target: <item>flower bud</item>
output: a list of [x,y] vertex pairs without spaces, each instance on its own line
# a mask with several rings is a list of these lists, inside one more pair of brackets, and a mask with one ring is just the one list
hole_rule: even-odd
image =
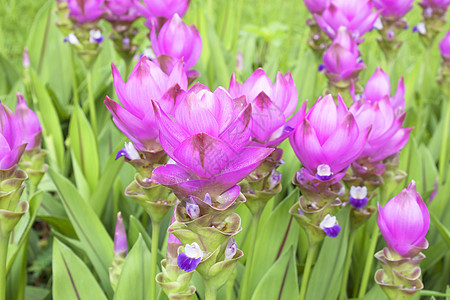
[[395,251],[405,257],[414,257],[420,250],[428,247],[428,243],[425,237],[428,231],[430,223],[430,217],[428,209],[419,193],[416,190],[416,185],[413,180],[407,188],[401,191],[398,195],[393,198],[382,208],[378,203],[378,213],[377,222],[381,232],[389,248]]
[[192,219],[196,219],[199,217],[200,213],[200,209],[198,205],[190,198],[189,197],[186,203],[186,212],[189,216]]
[[120,211],[117,215],[115,231],[114,242],[114,253],[117,254],[126,253],[128,248],[127,247],[127,238],[125,228],[122,217],[121,213]]
[[235,240],[234,237],[231,237],[227,244],[226,248],[225,249],[225,260],[229,260],[233,258],[235,255],[237,251],[237,245]]
[[22,130],[23,134],[23,142],[27,143],[26,150],[37,149],[41,147],[42,130],[39,119],[35,113],[28,106],[25,100],[23,95],[21,93],[17,93],[17,103],[16,107],[15,114]]

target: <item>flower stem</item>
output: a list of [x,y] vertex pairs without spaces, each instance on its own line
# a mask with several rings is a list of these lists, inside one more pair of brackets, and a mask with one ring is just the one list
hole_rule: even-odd
[[97,132],[98,134],[97,127],[97,122],[96,115],[95,102],[92,85],[92,69],[88,67],[87,76],[87,83],[88,95],[89,107],[91,122],[92,127],[95,137],[97,137]]
[[308,253],[306,263],[304,271],[300,290],[300,294],[299,298],[300,300],[304,300],[306,295],[307,288],[310,275],[312,269],[312,265],[315,259],[317,251],[318,251],[318,243],[314,243],[309,245]]
[[217,292],[215,286],[209,283],[210,282],[205,280],[204,282],[205,292],[205,300],[215,300],[216,298],[216,294]]
[[75,56],[74,49],[71,49],[70,54],[72,63],[71,72],[72,81],[73,97],[73,102],[75,105],[79,105],[79,104],[78,85],[76,76],[75,67]]
[[355,234],[356,230],[352,230],[350,234],[346,257],[343,272],[343,277],[340,294],[339,300],[344,300],[346,297],[346,293],[349,274],[351,262],[352,260],[352,255],[355,238]]
[[150,285],[150,291],[151,299],[156,299],[156,279],[155,281],[157,271],[156,269],[157,265],[158,245],[160,229],[161,224],[157,222],[152,221],[152,236],[151,257],[151,267],[150,280],[151,278]]
[[450,120],[450,101],[446,101],[446,110],[445,115],[443,137],[442,135],[441,151],[439,161],[439,173],[440,181],[443,185],[444,182],[445,176],[446,175],[445,170],[447,165],[448,155],[449,134]]
[[5,235],[0,234],[0,300],[5,300],[6,298],[6,273],[7,253],[9,241],[10,233],[9,233]]
[[249,299],[251,297],[247,297],[251,272],[252,264],[255,248],[256,238],[258,230],[259,223],[262,210],[259,210],[253,217],[251,226],[252,226],[254,233],[250,238],[250,242],[248,252],[243,279],[243,280],[240,292],[240,299],[243,300]]

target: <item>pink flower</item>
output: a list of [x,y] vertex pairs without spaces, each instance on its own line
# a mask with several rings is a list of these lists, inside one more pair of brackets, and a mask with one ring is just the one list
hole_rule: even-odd
[[328,6],[330,2],[330,0],[304,0],[305,5],[309,11],[313,14],[321,14]]
[[[364,92],[362,96],[363,100],[369,102],[375,102],[387,98],[389,99],[391,93],[391,88],[389,75],[384,72],[379,66],[367,82],[365,88]],[[393,108],[398,112],[402,112],[405,107],[405,86],[404,81],[402,76],[398,83],[396,92],[394,96],[390,98],[391,103]]]
[[107,11],[106,20],[113,22],[131,22],[137,19],[140,15],[137,7],[139,2],[138,0],[105,0],[106,4]]
[[136,146],[140,151],[157,151],[161,150],[158,139],[159,129],[158,131],[157,121],[151,100],[158,102],[163,109],[169,114],[173,112],[181,96],[187,88],[188,84],[182,61],[178,61],[169,74],[164,73],[156,64],[152,62],[146,57],[142,57],[133,70],[129,77],[128,81],[125,83],[116,67],[112,65],[114,84],[119,99],[123,107],[107,97],[104,102],[107,107],[113,116],[113,120],[116,125]]
[[15,111],[15,115],[18,121],[22,131],[23,135],[23,142],[27,143],[26,150],[35,149],[39,149],[41,146],[42,130],[39,119],[35,113],[28,106],[25,100],[23,95],[21,93],[17,93],[17,103]]
[[161,17],[168,19],[172,18],[176,14],[182,17],[186,12],[190,4],[190,0],[143,0],[145,6],[140,6],[141,11],[143,15],[146,19]]
[[294,151],[306,169],[318,179],[325,181],[333,179],[340,180],[351,163],[358,158],[362,151],[367,139],[367,130],[360,129],[353,116],[348,110],[342,98],[338,96],[338,104],[337,107],[332,96],[328,95],[318,99],[316,103],[308,112],[291,137],[290,141]]
[[332,44],[323,55],[323,59],[325,68],[325,74],[331,81],[336,82],[353,79],[357,77],[360,71],[366,67],[359,57],[359,53],[356,41],[351,36],[349,32],[344,27],[340,27],[337,35]]
[[450,59],[450,30],[449,30],[439,44],[439,46],[441,53],[442,57],[449,59]]
[[2,170],[9,169],[18,163],[25,149],[26,145],[23,141],[23,135],[21,127],[18,119],[9,108],[0,102],[0,169]]
[[[234,73],[231,79],[229,90],[230,94],[233,98],[237,98],[245,96],[246,101],[252,105],[252,145],[276,146],[293,133],[293,129],[297,126],[298,122],[301,117],[294,116],[288,121],[286,121],[295,111],[298,101],[298,93],[294,82],[290,73],[283,75],[278,72],[276,83],[272,82],[263,69],[259,68],[242,84],[237,82]],[[304,112],[306,106],[299,110]]]
[[192,195],[203,199],[206,191],[210,194],[210,198],[215,198],[230,189],[234,201],[239,193],[239,187],[231,189],[238,183],[258,166],[273,150],[260,147],[247,147],[251,134],[251,106],[247,106],[243,109],[235,110],[235,102],[225,89],[220,87],[213,92],[203,85],[197,83],[186,93],[174,113],[174,118],[169,117],[162,108],[158,110],[161,145],[165,151],[177,164],[158,167],[153,172],[152,180],[169,187],[184,195]]
[[428,248],[428,243],[425,237],[428,231],[430,223],[430,216],[427,208],[421,196],[416,190],[416,185],[413,180],[409,185],[407,189],[402,190],[402,192],[393,198],[382,208],[378,203],[378,213],[377,222],[381,232],[389,248],[394,250],[403,256],[410,257],[417,255],[420,250]]
[[101,18],[105,11],[104,5],[105,0],[67,0],[69,11],[70,9],[69,17],[73,20],[78,23],[94,22]]
[[379,10],[381,15],[387,18],[397,19],[401,18],[413,8],[413,4],[414,0],[374,0],[373,3],[375,7]]
[[316,14],[315,17],[318,24],[326,34],[327,33],[333,40],[336,36],[339,28],[342,26],[346,27],[349,32],[356,38],[362,37],[366,32],[370,30],[378,17],[378,12],[373,12],[373,8],[371,0],[331,0],[330,5],[323,11],[321,15]]
[[128,248],[127,247],[127,238],[122,216],[120,211],[117,215],[115,231],[114,242],[114,252],[115,254],[126,253]]
[[158,36],[155,27],[152,28],[151,37],[152,47],[156,56],[165,55],[180,59],[184,58],[185,68],[188,69],[192,68],[197,62],[200,57],[202,49],[202,42],[200,34],[194,25],[189,26],[184,23],[177,13],[161,28]]

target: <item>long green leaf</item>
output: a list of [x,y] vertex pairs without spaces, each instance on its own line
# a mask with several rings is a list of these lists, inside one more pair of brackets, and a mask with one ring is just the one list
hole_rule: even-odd
[[90,206],[82,198],[72,183],[68,180],[53,170],[48,170],[56,187],[67,214],[78,236],[84,247],[86,253],[100,278],[103,288],[108,294],[112,293],[112,289],[109,283],[109,279],[108,268],[111,266],[113,257],[113,243],[102,223]]
[[69,300],[73,299],[80,300],[98,300],[107,299],[94,277],[90,271],[80,258],[75,255],[71,250],[57,239],[55,239],[53,243],[53,298]]

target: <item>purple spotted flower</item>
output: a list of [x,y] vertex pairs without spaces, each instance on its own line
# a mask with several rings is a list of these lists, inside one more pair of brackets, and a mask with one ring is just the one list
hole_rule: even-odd
[[339,235],[341,228],[337,221],[336,217],[329,214],[327,214],[321,222],[319,226],[325,233],[326,235],[330,237],[335,238]]
[[178,255],[177,259],[177,263],[180,269],[184,270],[186,272],[190,272],[196,269],[196,268],[201,261],[203,257],[203,253],[199,245],[195,242],[191,243],[193,244],[187,244],[184,248],[184,252],[180,252]]
[[364,207],[368,202],[367,192],[367,188],[365,186],[361,187],[360,186],[354,187],[356,186],[351,186],[350,193],[349,201],[351,205],[357,209],[360,209]]
[[192,68],[197,62],[200,57],[202,50],[202,39],[195,25],[188,26],[183,21],[178,14],[175,14],[169,21],[164,24],[158,34],[156,28],[152,28],[151,37],[152,47],[156,56],[165,55],[175,58],[184,60],[186,70]]
[[414,0],[373,0],[373,4],[380,12],[380,13],[384,18],[396,20],[401,18],[413,8],[413,4]]
[[325,68],[324,72],[330,81],[337,82],[351,80],[357,77],[360,71],[366,67],[359,57],[359,52],[356,41],[344,27],[340,27],[337,35],[332,44],[323,55],[323,59]]
[[428,248],[428,243],[425,237],[428,231],[430,223],[430,217],[428,209],[419,193],[417,192],[415,183],[413,180],[407,188],[401,191],[398,195],[393,198],[382,208],[378,203],[378,213],[377,222],[381,232],[389,248],[406,257],[413,257],[422,249]]
[[114,242],[114,253],[117,254],[126,253],[128,248],[127,247],[127,238],[122,216],[120,211],[117,215],[115,231]]
[[333,39],[337,36],[338,30],[342,25],[357,39],[361,38],[365,33],[371,29],[378,17],[378,12],[374,12],[371,0],[331,0],[330,5],[323,11],[321,15],[315,14],[315,17],[318,24],[329,37]]
[[330,2],[330,0],[304,0],[304,3],[308,10],[313,14],[321,14],[328,6]]
[[[158,112],[161,145],[167,154],[177,163],[156,168],[153,172],[152,180],[168,187],[183,195],[192,195],[201,199],[205,198],[205,192],[209,192],[209,197],[214,199],[229,189],[233,187],[256,168],[273,150],[265,148],[247,146],[251,136],[251,106],[247,105],[242,109],[235,109],[235,105],[241,103],[238,98],[235,102],[224,88],[219,87],[214,93],[204,86],[197,83],[185,94],[175,110],[173,118],[169,117],[161,106]],[[240,190],[231,189],[231,193],[235,200]]]
[[26,145],[23,141],[23,134],[20,123],[18,119],[9,108],[0,102],[0,169],[2,170],[9,169],[14,166],[18,163],[25,149]]
[[29,108],[25,100],[23,95],[21,93],[17,93],[17,103],[15,111],[15,115],[17,119],[22,130],[23,136],[23,142],[27,143],[26,150],[37,149],[41,147],[42,132],[42,128],[40,124],[39,118],[37,117],[36,113]]
[[230,94],[233,98],[237,98],[245,96],[246,101],[252,105],[252,145],[272,146],[276,146],[293,133],[293,129],[297,126],[299,120],[302,118],[307,105],[303,105],[298,114],[294,116],[288,121],[286,121],[294,112],[298,102],[298,93],[294,82],[290,73],[283,75],[278,72],[276,83],[272,82],[263,69],[259,68],[242,84],[237,82],[234,73],[231,79],[229,90]]
[[103,15],[106,11],[105,6],[105,0],[67,0],[68,4],[69,11],[69,17],[75,22],[80,24],[90,22],[95,22],[99,20]]
[[178,61],[169,75],[162,71],[160,67],[146,57],[142,57],[133,70],[126,84],[122,79],[118,70],[113,63],[112,67],[115,90],[122,106],[107,97],[104,102],[107,107],[113,116],[113,120],[116,125],[134,144],[138,150],[145,151],[157,151],[161,150],[158,139],[158,135],[159,131],[155,114],[151,100],[158,102],[167,114],[172,114],[181,96],[187,88],[187,78],[182,61]]
[[315,105],[308,111],[290,139],[291,144],[297,156],[308,171],[304,172],[309,176],[311,180],[315,178],[321,181],[333,180],[338,181],[345,175],[345,171],[356,158],[358,158],[362,151],[367,139],[367,129],[360,129],[357,124],[353,115],[348,110],[342,98],[338,96],[338,104],[337,107],[332,96],[328,95],[318,99]]

